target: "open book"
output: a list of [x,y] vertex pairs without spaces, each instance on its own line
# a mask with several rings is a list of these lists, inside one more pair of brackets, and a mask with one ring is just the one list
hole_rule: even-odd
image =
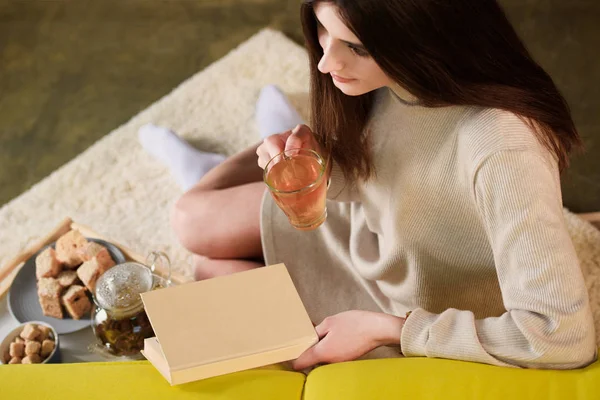
[[153,291],[141,295],[156,336],[145,340],[143,354],[172,385],[179,384],[295,359],[318,341],[318,337],[285,266],[278,264],[231,275]]

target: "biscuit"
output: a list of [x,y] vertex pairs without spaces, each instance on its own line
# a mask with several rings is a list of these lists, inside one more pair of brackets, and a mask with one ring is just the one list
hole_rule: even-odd
[[38,281],[38,298],[44,315],[61,319],[63,318],[63,313],[60,301],[60,295],[62,288],[58,282],[58,281],[52,278],[43,278]]
[[59,238],[56,243],[56,255],[58,260],[68,268],[74,268],[81,264],[83,261],[81,257],[81,251],[88,243],[87,239],[77,230],[71,230]]
[[105,247],[95,242],[94,242],[89,241],[84,247],[79,250],[80,256],[83,262],[91,260],[94,257],[105,248]]
[[66,288],[76,283],[77,283],[78,279],[77,272],[74,270],[64,270],[66,271],[62,271],[57,277],[57,280],[61,287]]
[[50,247],[49,247],[38,255],[35,260],[36,270],[36,275],[37,279],[44,278],[53,277],[57,277],[60,272],[62,268],[60,263],[56,257],[56,251]]
[[78,285],[72,285],[62,297],[63,303],[66,309],[73,319],[77,320],[82,318],[85,314],[89,312],[91,308],[91,304],[86,294],[85,287]]
[[105,272],[113,266],[115,265],[107,249],[104,248],[90,260],[85,262],[78,268],[77,273],[78,276],[91,293],[95,293],[95,287],[97,279]]

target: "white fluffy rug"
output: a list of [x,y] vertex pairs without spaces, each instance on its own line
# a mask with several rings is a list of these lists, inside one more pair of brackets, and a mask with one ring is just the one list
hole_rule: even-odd
[[[138,145],[136,133],[140,126],[149,122],[169,127],[202,149],[230,154],[257,142],[259,137],[254,118],[254,107],[260,88],[267,84],[277,84],[286,92],[303,115],[307,114],[308,63],[304,50],[277,31],[263,30],[223,58],[184,82],[170,93],[95,144],[79,156],[0,209],[0,265],[6,263],[9,259],[49,231],[67,215],[76,221],[90,226],[98,232],[143,254],[153,250],[164,250],[171,256],[178,272],[190,274],[189,255],[177,242],[169,227],[169,209],[181,192],[165,168],[152,160]],[[565,209],[565,216],[579,255],[594,308],[597,331],[600,344],[600,232]]]

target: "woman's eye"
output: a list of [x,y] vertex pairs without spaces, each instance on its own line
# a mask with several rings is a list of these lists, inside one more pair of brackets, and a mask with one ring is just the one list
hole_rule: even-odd
[[352,53],[360,57],[368,57],[369,55],[367,52],[362,49],[356,47],[350,44],[348,44],[348,48],[352,51]]

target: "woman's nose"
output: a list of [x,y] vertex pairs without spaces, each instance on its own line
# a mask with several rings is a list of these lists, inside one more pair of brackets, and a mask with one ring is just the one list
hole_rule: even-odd
[[323,49],[324,54],[318,64],[318,68],[320,72],[325,74],[331,72],[340,71],[344,67],[344,63],[340,56],[339,51],[330,41]]

